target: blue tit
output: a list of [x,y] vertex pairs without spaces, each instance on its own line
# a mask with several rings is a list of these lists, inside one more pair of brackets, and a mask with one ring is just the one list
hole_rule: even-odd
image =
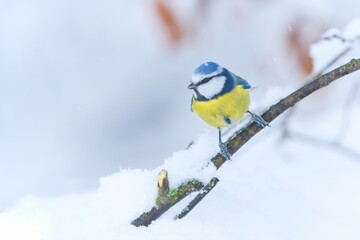
[[249,91],[251,87],[247,81],[236,75],[225,68],[213,62],[206,62],[196,68],[191,77],[190,85],[187,87],[194,92],[191,103],[191,110],[197,114],[200,118],[208,124],[218,129],[219,137],[219,145],[221,153],[226,159],[230,159],[230,154],[225,143],[222,142],[221,137],[221,129],[227,127],[240,121],[246,112],[250,113],[255,121],[261,126],[264,127],[269,124],[259,116],[250,112],[249,109],[250,100]]

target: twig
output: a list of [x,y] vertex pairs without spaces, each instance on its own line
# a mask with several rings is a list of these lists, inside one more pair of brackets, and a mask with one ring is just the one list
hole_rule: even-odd
[[347,99],[345,100],[343,108],[343,112],[341,115],[342,117],[341,126],[335,139],[337,140],[335,141],[341,142],[341,141],[346,133],[347,133],[350,121],[350,114],[352,106],[354,103],[354,99],[356,95],[359,91],[360,86],[359,82],[356,82],[352,85],[354,85],[351,89],[349,94],[347,95]]
[[212,178],[210,182],[204,187],[203,188],[191,202],[182,210],[180,214],[176,215],[174,218],[175,220],[180,219],[184,217],[201,201],[216,185],[219,181],[219,179],[215,177],[213,178]]
[[289,109],[286,114],[286,115],[281,123],[282,127],[281,142],[284,142],[289,136],[290,135],[289,131],[289,123],[291,119],[294,114],[296,107],[295,105],[294,107]]
[[338,60],[344,56],[349,52],[352,50],[353,46],[349,46],[342,51],[336,56],[326,65],[316,74],[310,78],[310,81],[317,78],[322,75],[325,71],[338,61]]
[[348,39],[337,34],[333,34],[332,36],[323,37],[322,40],[330,40],[337,39],[343,42],[344,43],[348,43],[351,45],[347,47],[342,51],[340,52],[317,73],[310,78],[310,82],[311,81],[316,78],[317,78],[323,74],[323,73],[340,59],[353,49],[354,43],[355,42],[359,40],[360,40],[360,36],[357,36],[352,39]]
[[336,151],[352,159],[360,160],[360,153],[348,147],[347,147],[336,141],[332,141],[323,139],[297,132],[292,131],[288,134],[290,138],[295,138],[308,144],[321,146],[323,147],[327,147],[333,151]]
[[298,140],[310,145],[317,145],[321,147],[325,147],[330,149],[331,151],[335,151],[349,158],[353,159],[360,160],[360,152],[355,151],[355,150],[343,145],[342,140],[347,132],[350,124],[349,123],[351,118],[350,115],[351,109],[354,102],[354,98],[360,88],[360,82],[355,82],[353,86],[344,103],[343,113],[341,114],[342,118],[339,130],[336,136],[333,140],[322,139],[317,137],[308,135],[298,132],[289,129],[287,119],[284,123],[282,136],[282,140],[291,139]]
[[[308,83],[270,107],[266,112],[261,115],[263,119],[268,122],[272,121],[288,109],[293,106],[301,100],[317,90],[328,85],[332,82],[340,78],[360,69],[360,59],[354,59],[347,63],[337,68],[328,73],[327,73]],[[138,218],[131,223],[136,226],[148,226],[151,222],[159,217],[171,207],[196,189],[201,190],[197,187],[203,188],[202,183],[197,182],[196,188],[188,182],[183,186],[191,186],[188,191],[185,191],[181,194],[177,195],[177,199],[167,204],[162,204],[159,206],[155,206],[150,212],[144,213]],[[263,129],[256,123],[252,122],[245,128],[240,131],[236,132],[232,138],[226,142],[230,154],[232,155],[242,147],[246,143],[259,132]],[[218,170],[225,162],[227,160],[219,153],[210,160]]]
[[334,35],[323,37],[322,36],[322,40],[330,40],[337,39],[345,43],[345,42],[349,42],[352,43],[358,40],[360,40],[360,35],[353,37],[355,38],[349,39],[344,37],[337,34],[332,34]]
[[[353,45],[351,45],[347,47],[342,51],[340,52],[330,61],[320,70],[315,74],[310,75],[307,80],[306,82],[310,82],[314,80],[324,74],[324,72],[330,68],[333,65],[340,59],[353,49]],[[283,135],[284,139],[286,138],[288,129],[287,127],[289,122],[295,111],[294,112],[295,107],[291,109],[291,111],[284,120],[283,124],[285,126]],[[330,37],[324,38],[322,39],[326,40],[330,40],[334,38],[338,38],[341,36],[335,35],[334,34],[333,38],[328,38]],[[345,39],[343,37],[342,40],[343,41],[345,42]],[[350,41],[348,40],[346,40],[346,41]],[[353,43],[352,40],[351,43]]]

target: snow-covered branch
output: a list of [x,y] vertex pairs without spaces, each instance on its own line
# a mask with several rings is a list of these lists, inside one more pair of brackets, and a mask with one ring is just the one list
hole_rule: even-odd
[[[316,91],[328,85],[334,81],[340,78],[356,71],[360,69],[360,59],[354,59],[349,62],[309,82],[297,90],[270,107],[269,109],[262,114],[263,119],[270,122],[292,107],[301,100]],[[201,190],[202,189],[205,191],[206,186],[210,186],[210,190],[216,185],[217,181],[213,184],[208,183],[204,188],[204,184],[198,181],[194,180],[189,181],[172,190],[166,189],[162,189],[162,186],[168,186],[168,182],[167,173],[163,172],[159,174],[158,182],[159,194],[155,206],[148,212],[144,213],[132,222],[133,225],[138,226],[148,226],[153,221],[160,217],[165,212],[192,192]],[[252,122],[244,128],[237,132],[226,142],[229,151],[232,156],[236,152],[262,129],[258,124]],[[226,160],[219,152],[211,161],[217,169],[221,167]],[[203,198],[203,192],[198,193],[199,199],[194,206]],[[175,196],[174,199],[170,197]],[[190,209],[186,213],[192,210]]]
[[201,190],[205,185],[199,181],[194,179],[182,184],[178,187],[174,189],[170,190],[169,187],[169,183],[168,174],[166,170],[161,170],[158,176],[158,196],[156,200],[156,205],[148,212],[143,213],[137,218],[131,222],[132,225],[137,226],[146,226],[150,225],[152,221],[157,219],[159,217],[169,209],[191,193],[197,191]]

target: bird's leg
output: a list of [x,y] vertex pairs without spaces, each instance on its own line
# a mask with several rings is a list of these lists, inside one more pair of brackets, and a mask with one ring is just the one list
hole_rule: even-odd
[[227,160],[231,160],[230,156],[231,158],[231,156],[227,148],[226,144],[222,142],[221,137],[221,130],[222,129],[218,128],[219,136],[219,146],[221,155]]
[[260,116],[249,111],[246,112],[250,114],[251,114],[252,118],[253,121],[257,123],[257,124],[263,128],[267,126],[271,127],[270,126],[269,123],[266,121]]

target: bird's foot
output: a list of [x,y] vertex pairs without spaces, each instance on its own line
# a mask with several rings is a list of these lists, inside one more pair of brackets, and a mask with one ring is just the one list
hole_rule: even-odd
[[250,113],[252,117],[252,121],[253,121],[259,125],[260,127],[265,128],[266,126],[270,127],[269,122],[265,121],[262,117],[249,111],[248,110],[249,115]]
[[220,150],[220,154],[227,160],[231,160],[231,156],[229,152],[225,143],[220,142],[219,144]]

